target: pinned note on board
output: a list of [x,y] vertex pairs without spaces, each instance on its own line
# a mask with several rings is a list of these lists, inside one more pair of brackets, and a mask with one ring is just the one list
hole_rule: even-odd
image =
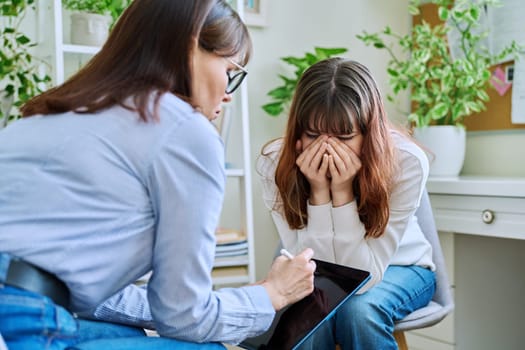
[[506,75],[504,70],[499,66],[498,66],[494,71],[490,79],[491,84],[496,90],[500,96],[503,96],[511,86],[511,83],[507,82],[506,79]]

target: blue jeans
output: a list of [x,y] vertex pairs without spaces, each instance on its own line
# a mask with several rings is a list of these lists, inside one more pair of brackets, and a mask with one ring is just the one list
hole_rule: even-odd
[[147,337],[143,329],[111,323],[77,319],[73,315],[63,308],[54,304],[52,300],[44,296],[17,288],[0,285],[0,332],[10,350],[37,350],[41,349],[58,350],[66,349],[71,350],[133,350],[152,349],[199,350],[226,349],[223,345],[218,343],[196,344],[169,338],[157,337]]
[[413,311],[427,305],[432,298],[435,290],[435,274],[428,269],[417,266],[389,266],[386,271],[383,280],[365,293],[353,296],[339,308],[336,314],[316,331],[299,349],[304,350],[309,349],[313,350],[334,349],[337,342],[345,350],[383,350],[398,349],[397,344],[393,336],[395,322],[403,318]]

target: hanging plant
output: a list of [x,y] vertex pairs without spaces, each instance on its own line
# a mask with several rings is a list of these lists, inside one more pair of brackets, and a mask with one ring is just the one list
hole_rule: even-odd
[[35,0],[1,0],[0,12],[2,19],[0,23],[0,29],[2,45],[0,47],[0,128],[6,125],[11,121],[20,118],[18,108],[31,98],[46,89],[51,79],[48,74],[39,74],[39,68],[43,63],[47,68],[49,65],[32,54],[32,50],[36,45],[20,28],[22,21],[29,11],[35,11]]

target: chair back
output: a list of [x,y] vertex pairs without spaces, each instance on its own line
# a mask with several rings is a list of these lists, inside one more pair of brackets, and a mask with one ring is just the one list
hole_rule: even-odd
[[427,306],[417,310],[408,315],[402,320],[398,321],[395,326],[395,331],[400,331],[428,327],[438,323],[454,309],[454,303],[444,257],[439,238],[432,210],[429,196],[427,191],[425,190],[422,197],[420,205],[415,214],[422,231],[432,247],[432,255],[433,261],[436,266],[436,289],[431,302]]

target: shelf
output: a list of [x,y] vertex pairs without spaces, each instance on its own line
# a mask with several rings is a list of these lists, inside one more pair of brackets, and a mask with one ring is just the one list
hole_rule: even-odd
[[235,276],[221,277],[213,278],[213,284],[216,285],[238,284],[242,284],[249,283],[250,279],[248,275],[244,275],[242,276]]
[[89,54],[93,55],[99,52],[101,48],[97,46],[74,45],[72,45],[74,44],[64,44],[62,47],[62,51],[65,53],[74,53],[85,54]]
[[[233,156],[229,158],[225,154],[226,162],[225,174],[229,181],[238,182],[238,186],[230,186],[229,191],[233,198],[226,198],[230,201],[232,210],[230,217],[226,217],[224,221],[232,226],[237,227],[246,235],[247,245],[247,254],[235,256],[217,258],[214,262],[214,270],[219,269],[224,271],[215,271],[213,282],[215,286],[223,284],[242,284],[255,282],[255,266],[254,245],[253,241],[254,233],[253,206],[252,191],[250,147],[249,108],[247,82],[243,82],[236,94],[235,102],[226,103],[231,113],[235,113],[236,119],[240,119],[240,123],[236,122],[233,129],[227,128],[223,129],[236,134],[236,142],[235,146],[239,151],[240,158]],[[54,38],[55,84],[59,85],[67,78],[65,71],[65,60],[68,68],[74,60],[82,61],[74,54],[87,55],[95,55],[100,51],[101,47],[82,45],[77,45],[64,42],[64,24],[62,0],[53,0]],[[240,13],[242,17],[243,0],[235,0],[235,6],[241,9]],[[223,207],[228,207],[230,203],[226,202]],[[229,140],[222,133],[223,140]],[[241,209],[239,213],[232,212]],[[234,140],[230,139],[230,143]]]
[[233,266],[248,265],[249,261],[249,259],[248,255],[239,255],[241,256],[224,257],[216,258],[214,262],[214,267],[224,267]]
[[429,177],[427,184],[428,193],[438,194],[461,195],[486,196],[507,197],[525,197],[525,178],[515,177],[500,177],[478,176],[462,176],[453,178]]
[[227,168],[226,171],[226,176],[231,177],[243,177],[245,174],[244,170],[239,168]]

